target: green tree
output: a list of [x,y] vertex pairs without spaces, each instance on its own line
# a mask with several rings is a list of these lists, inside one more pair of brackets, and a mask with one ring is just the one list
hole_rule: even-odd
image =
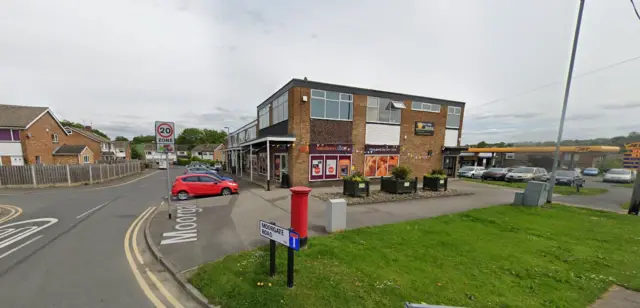
[[141,136],[137,136],[132,139],[132,144],[137,144],[150,143],[155,142],[156,139],[154,135],[139,135]]
[[227,136],[227,133],[223,130],[203,129],[204,141],[203,143],[216,144],[220,143],[224,143],[225,140]]
[[490,145],[486,142],[484,141],[479,142],[476,146],[478,148],[486,148]]
[[114,140],[117,141],[129,141],[129,139],[123,136],[116,136]]
[[190,148],[197,144],[201,144],[204,143],[205,137],[204,133],[201,129],[197,128],[186,128],[181,132],[176,139],[177,144],[185,145],[189,145]]
[[137,147],[133,146],[132,148],[131,146],[131,158],[134,159],[142,159],[142,155],[139,151]]
[[[59,122],[66,127],[71,127],[79,129],[84,129],[85,127],[85,125],[67,120],[63,120]],[[92,132],[95,134],[110,140],[110,138],[104,133],[97,129],[93,128],[92,127]]]

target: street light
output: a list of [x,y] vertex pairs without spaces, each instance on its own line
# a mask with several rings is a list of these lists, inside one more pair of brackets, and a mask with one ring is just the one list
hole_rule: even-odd
[[557,139],[554,156],[554,160],[551,173],[549,189],[547,199],[547,203],[552,203],[552,197],[555,184],[557,167],[560,154],[560,145],[562,140],[562,136],[567,106],[574,66],[580,30],[584,8],[585,0],[580,0],[580,3],[576,27],[574,37],[572,50],[565,90],[562,110]]
[[223,128],[227,129],[228,134],[230,134],[230,127],[225,127]]

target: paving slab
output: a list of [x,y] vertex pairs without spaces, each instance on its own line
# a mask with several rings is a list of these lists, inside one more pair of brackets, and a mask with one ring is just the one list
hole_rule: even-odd
[[630,290],[624,288],[619,286],[613,286],[612,288],[593,304],[589,307],[594,308],[635,308],[640,307],[640,293]]

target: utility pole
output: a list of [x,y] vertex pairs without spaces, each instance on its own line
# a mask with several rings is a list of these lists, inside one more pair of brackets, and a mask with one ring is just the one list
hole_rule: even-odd
[[578,44],[579,36],[581,25],[585,2],[585,0],[580,0],[579,9],[575,31],[571,56],[565,90],[562,110],[554,156],[554,160],[552,168],[547,199],[547,203],[551,203],[556,179],[556,174],[560,153],[560,145],[562,140],[562,136],[568,101],[570,90],[573,71]]
[[639,215],[640,209],[640,176],[638,176],[638,173],[640,173],[640,167],[639,167],[636,172],[636,177],[634,186],[632,196],[629,207],[628,214],[633,215]]

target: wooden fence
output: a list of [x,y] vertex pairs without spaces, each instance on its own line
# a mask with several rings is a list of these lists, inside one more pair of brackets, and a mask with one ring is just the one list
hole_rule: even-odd
[[36,187],[59,186],[70,186],[82,184],[92,184],[141,172],[143,169],[140,161],[129,161],[129,162],[114,164],[95,164],[73,165],[36,165],[14,166],[0,166],[0,187]]

